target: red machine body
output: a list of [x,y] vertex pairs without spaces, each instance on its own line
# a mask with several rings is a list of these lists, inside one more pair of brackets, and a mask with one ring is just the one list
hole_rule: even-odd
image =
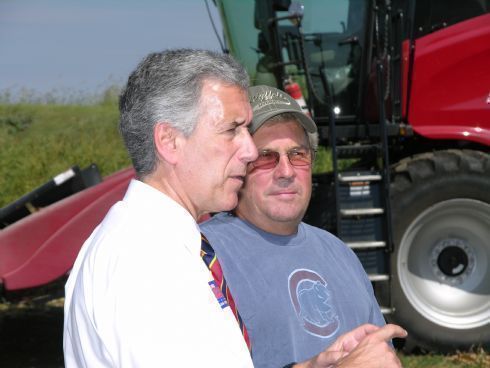
[[0,279],[5,290],[16,290],[35,287],[46,284],[68,273],[72,267],[75,259],[83,243],[104,217],[111,206],[123,197],[129,182],[135,176],[132,167],[118,172],[108,177],[101,183],[70,196],[16,222],[0,232]]
[[[490,13],[454,25],[414,40],[412,69],[410,75],[408,109],[408,121],[416,133],[427,138],[441,140],[466,140],[490,146],[490,75],[489,71],[490,61]],[[409,51],[405,44],[404,51]]]

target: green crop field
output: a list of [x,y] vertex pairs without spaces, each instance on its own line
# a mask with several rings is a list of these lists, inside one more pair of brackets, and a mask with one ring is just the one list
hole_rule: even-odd
[[96,162],[102,175],[107,175],[130,165],[129,161],[117,128],[118,118],[116,103],[102,103],[95,105],[36,105],[30,104],[0,105],[0,208],[44,183],[54,176],[74,165],[84,167]]
[[[96,163],[103,177],[131,164],[126,153],[117,128],[118,114],[116,100],[112,98],[100,103],[73,105],[49,104],[0,104],[0,208],[44,183],[59,173],[74,165],[82,167]],[[448,356],[427,354],[415,355],[404,355],[400,353],[400,357],[405,367],[428,367],[443,368],[490,367],[490,355],[481,350],[475,349],[475,351]],[[315,167],[315,171],[325,171],[331,166],[326,150],[321,150]]]

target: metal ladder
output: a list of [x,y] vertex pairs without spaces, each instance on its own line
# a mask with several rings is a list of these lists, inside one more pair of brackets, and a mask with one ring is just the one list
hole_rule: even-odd
[[[358,256],[375,290],[390,290],[391,283],[390,266],[390,254],[393,250],[392,242],[391,213],[389,197],[389,187],[390,183],[387,134],[387,121],[385,117],[384,104],[380,103],[380,110],[379,126],[370,130],[378,132],[367,142],[362,142],[357,144],[339,145],[336,139],[333,114],[330,119],[330,141],[332,156],[336,210],[336,224],[337,236],[343,240]],[[386,292],[382,298],[377,294],[382,313],[388,314],[393,312],[390,293]],[[346,170],[339,170],[339,159],[357,159],[360,164]],[[377,63],[378,75],[382,75],[383,64]],[[378,77],[378,85],[379,91],[383,91],[382,80]]]

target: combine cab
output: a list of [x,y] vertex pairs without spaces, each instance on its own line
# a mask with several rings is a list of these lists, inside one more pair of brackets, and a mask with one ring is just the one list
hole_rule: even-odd
[[490,347],[490,71],[490,2],[486,0],[457,1],[437,0],[418,1],[328,0],[304,0],[299,3],[284,0],[236,1],[217,0],[216,4],[224,30],[227,50],[245,65],[254,84],[266,84],[289,91],[294,98],[304,97],[308,111],[319,126],[321,142],[332,161],[332,171],[315,175],[313,196],[305,221],[335,233],[355,251],[372,281],[378,300],[387,319],[402,325],[410,331],[406,349],[416,346],[438,351],[452,351],[478,345]]

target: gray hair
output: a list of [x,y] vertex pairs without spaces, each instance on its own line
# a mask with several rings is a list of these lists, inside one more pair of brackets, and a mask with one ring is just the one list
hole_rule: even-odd
[[181,131],[185,136],[189,136],[193,131],[199,118],[202,88],[205,81],[216,80],[228,85],[235,86],[247,91],[249,84],[248,76],[242,65],[228,55],[207,50],[175,49],[156,53],[152,53],[143,59],[129,77],[127,83],[120,96],[119,103],[120,119],[119,128],[137,175],[141,178],[153,172],[156,168],[157,158],[153,137],[153,132],[155,124],[164,122]]
[[[300,126],[303,126],[301,122],[295,114],[293,113],[285,112],[287,113],[281,113],[272,117],[272,118],[268,119],[267,122],[280,122],[293,121],[297,122]],[[310,133],[305,130],[304,131],[306,136],[309,144],[309,148],[315,151],[317,150],[318,146],[319,137],[317,132],[314,133]]]

